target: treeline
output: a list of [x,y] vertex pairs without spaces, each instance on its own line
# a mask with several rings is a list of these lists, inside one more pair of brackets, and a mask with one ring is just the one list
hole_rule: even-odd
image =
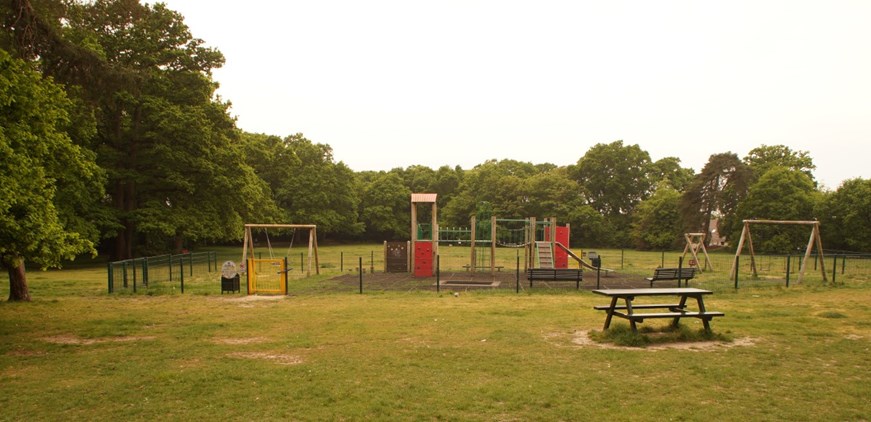
[[[42,267],[58,266],[63,259],[100,249],[117,260],[201,245],[240,240],[244,222],[314,223],[328,240],[375,241],[409,238],[409,195],[413,192],[438,192],[441,225],[467,226],[471,215],[483,210],[504,217],[552,216],[572,226],[573,245],[654,248],[677,247],[684,231],[710,231],[710,220],[719,218],[721,231],[734,236],[743,218],[818,219],[823,222],[826,248],[871,251],[871,180],[850,180],[834,192],[820,192],[813,177],[814,164],[807,153],[782,146],[760,146],[743,158],[731,153],[715,154],[697,175],[672,156],[654,162],[643,148],[618,141],[592,147],[573,165],[563,167],[506,160],[484,162],[471,169],[410,167],[378,172],[355,172],[333,158],[331,147],[311,141],[299,134],[282,137],[240,131],[229,112],[230,103],[217,96],[212,71],[223,64],[224,56],[192,35],[180,15],[161,4],[147,5],[135,0],[98,0],[84,3],[61,0],[0,0],[0,188],[0,254],[11,281],[11,298],[26,297],[25,259]],[[784,251],[807,242],[805,231],[780,228],[753,232],[755,244],[762,251]]]

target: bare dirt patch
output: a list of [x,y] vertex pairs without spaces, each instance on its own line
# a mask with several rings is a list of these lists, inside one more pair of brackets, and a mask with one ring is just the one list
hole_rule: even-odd
[[42,338],[43,341],[54,344],[77,345],[87,345],[109,343],[133,342],[138,341],[151,340],[155,338],[154,336],[130,336],[120,337],[98,338],[84,338],[72,335],[59,335],[55,336]]
[[261,343],[267,340],[266,338],[262,337],[251,337],[249,338],[223,338],[213,339],[212,341],[217,344],[236,345],[240,345]]
[[228,299],[229,300],[241,302],[250,302],[273,301],[277,301],[284,300],[286,296],[280,295],[246,295],[241,297],[236,297]]
[[[748,337],[740,338],[730,342],[716,341],[694,342],[680,342],[657,344],[644,347],[635,347],[623,346],[607,343],[599,343],[590,338],[588,329],[574,332],[570,336],[570,346],[579,347],[593,347],[602,349],[623,350],[661,351],[664,350],[685,350],[699,352],[708,352],[729,349],[734,347],[751,346],[756,344],[758,340]],[[545,334],[545,339],[552,343],[558,343],[555,341],[566,336],[558,333]]]
[[234,352],[227,355],[234,358],[266,360],[282,365],[294,365],[303,363],[303,359],[299,356],[264,352],[263,352]]

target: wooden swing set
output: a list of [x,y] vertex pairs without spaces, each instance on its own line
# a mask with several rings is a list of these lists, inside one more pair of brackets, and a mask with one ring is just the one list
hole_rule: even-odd
[[754,277],[758,277],[755,260],[755,256],[750,229],[751,224],[797,225],[808,225],[812,227],[810,236],[800,268],[798,283],[801,283],[806,270],[809,258],[815,244],[816,244],[821,273],[823,281],[827,282],[823,249],[820,234],[820,223],[816,221],[774,220],[743,220],[744,225],[736,251],[730,274],[730,278],[734,278],[738,269],[739,256],[741,255],[746,240],[749,248],[751,260],[751,268]]
[[[705,247],[704,241],[706,236],[705,233],[685,233],[684,235],[686,242],[682,257],[684,259],[689,251],[692,256],[692,260],[689,261],[689,266],[697,268],[701,273],[706,269],[714,270],[710,258]],[[698,252],[700,249],[703,253],[705,258],[705,263],[701,268],[699,265],[699,261]]]
[[[268,293],[287,294],[287,273],[289,269],[287,262],[287,256],[281,257],[274,257],[272,246],[267,233],[266,238],[270,255],[269,259],[255,259],[252,229],[290,229],[294,230],[301,229],[308,230],[307,276],[311,276],[313,264],[316,274],[319,274],[319,267],[316,226],[309,224],[244,224],[244,235],[242,261],[246,266],[249,294]],[[293,245],[293,236],[288,249],[288,255]],[[267,270],[261,270],[265,265]]]

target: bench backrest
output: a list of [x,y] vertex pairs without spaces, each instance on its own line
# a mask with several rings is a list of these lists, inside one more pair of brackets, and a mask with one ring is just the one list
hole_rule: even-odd
[[695,276],[696,268],[692,267],[685,268],[657,268],[655,271],[654,278],[670,279],[674,279],[681,278],[681,279],[692,278]]

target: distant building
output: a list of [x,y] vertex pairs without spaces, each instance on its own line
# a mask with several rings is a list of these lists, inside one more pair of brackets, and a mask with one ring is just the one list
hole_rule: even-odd
[[712,218],[710,224],[710,234],[709,232],[710,240],[709,245],[718,247],[722,246],[726,246],[727,242],[726,236],[720,233],[719,228],[719,218]]

